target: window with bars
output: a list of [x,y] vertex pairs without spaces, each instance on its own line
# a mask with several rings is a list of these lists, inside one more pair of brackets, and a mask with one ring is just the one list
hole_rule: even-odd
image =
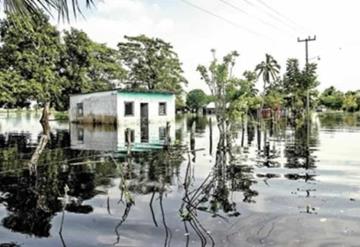
[[160,102],[159,105],[159,115],[162,116],[166,115],[167,114],[166,103],[167,102]]

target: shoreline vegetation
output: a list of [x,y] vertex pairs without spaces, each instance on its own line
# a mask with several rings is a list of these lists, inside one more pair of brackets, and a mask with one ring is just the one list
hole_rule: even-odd
[[[41,115],[43,110],[42,108],[36,109],[23,109],[16,108],[12,109],[0,109],[0,114],[4,115],[5,114],[38,114],[39,116]],[[65,121],[69,120],[68,113],[68,111],[58,111],[54,109],[51,109],[49,113],[49,121]]]

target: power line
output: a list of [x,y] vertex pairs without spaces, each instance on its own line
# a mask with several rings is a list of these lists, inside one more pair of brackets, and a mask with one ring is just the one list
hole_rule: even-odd
[[257,0],[259,3],[269,9],[277,15],[281,17],[289,22],[290,22],[296,27],[298,27],[298,24],[288,17],[284,15],[275,9],[273,8],[262,0]]
[[236,27],[247,31],[247,32],[251,33],[256,36],[261,36],[266,37],[266,36],[262,34],[252,30],[244,26],[240,25],[239,24],[221,16],[208,10],[201,7],[190,2],[186,0],[180,0],[190,6],[208,14],[212,16],[222,20],[223,21]]
[[[263,12],[271,18],[279,23],[280,23],[288,27],[291,31],[295,32],[294,27],[283,20],[277,16],[270,12],[264,9],[262,9]],[[252,7],[256,9],[258,8],[258,6],[248,0],[241,0],[243,1]]]
[[271,27],[278,30],[279,31],[285,31],[283,30],[282,30],[276,26],[270,23],[265,21],[258,17],[252,15],[235,5],[231,3],[224,0],[218,0],[221,2],[228,6],[229,6],[234,9],[240,12],[257,20],[263,24]]

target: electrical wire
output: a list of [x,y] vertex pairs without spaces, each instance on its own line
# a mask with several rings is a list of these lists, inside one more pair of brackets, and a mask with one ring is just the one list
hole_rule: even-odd
[[267,22],[260,18],[256,16],[254,16],[244,10],[233,4],[225,0],[219,0],[219,1],[228,6],[236,10],[237,11],[242,13],[254,19],[255,19],[263,24],[273,28],[279,31],[283,32],[284,30],[281,29],[277,26],[271,23]]
[[207,14],[222,20],[223,21],[236,27],[244,30],[256,36],[260,36],[268,38],[268,37],[262,34],[252,30],[244,26],[240,25],[239,24],[221,16],[208,10],[201,7],[190,2],[186,0],[180,0],[183,2],[188,5],[201,11],[207,13]]
[[[279,23],[280,23],[286,26],[287,28],[295,33],[296,33],[294,26],[289,24],[290,23],[285,22],[284,20],[280,18],[276,15],[267,10],[267,7],[265,11],[265,9],[262,9],[263,12],[271,18]],[[244,2],[249,5],[253,8],[258,9],[258,6],[248,0],[241,0]]]
[[293,24],[295,28],[299,27],[299,25],[291,19],[288,17],[284,15],[266,3],[262,0],[255,0],[265,7],[274,13],[278,16],[289,22]]

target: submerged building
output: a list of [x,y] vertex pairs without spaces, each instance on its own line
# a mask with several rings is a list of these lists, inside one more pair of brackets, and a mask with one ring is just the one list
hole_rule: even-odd
[[116,89],[113,90],[75,95],[70,96],[69,120],[74,123],[93,124],[112,124],[116,125],[129,124],[131,125],[140,123],[146,121],[154,122],[173,121],[175,120],[175,96],[173,93],[161,91],[147,91]]
[[[121,151],[125,149],[129,138],[133,149],[138,150],[158,148],[169,141],[174,140],[175,122],[175,94],[161,91],[146,91],[115,89],[114,90],[99,92],[75,95],[70,96],[70,101],[69,118],[71,122],[81,124],[71,127],[71,140],[72,146],[79,149],[96,150],[116,150]],[[96,130],[83,126],[88,125],[104,125]],[[127,131],[130,131],[127,137]]]

